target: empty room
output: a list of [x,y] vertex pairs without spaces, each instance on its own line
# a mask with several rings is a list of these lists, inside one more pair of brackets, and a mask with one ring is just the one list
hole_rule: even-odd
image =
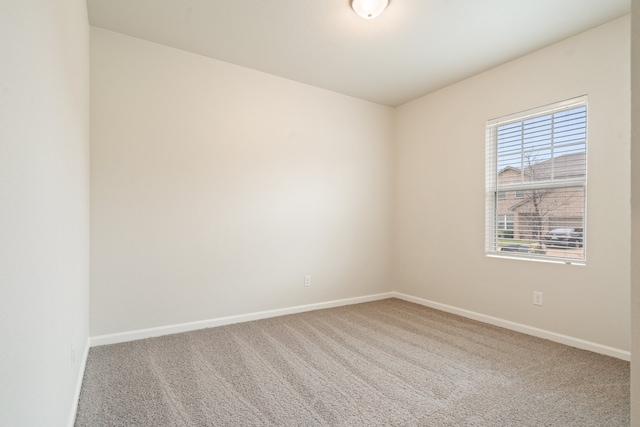
[[640,105],[640,8],[628,0],[348,0],[322,1],[278,0],[10,0],[0,3],[0,426],[640,426],[640,255]]

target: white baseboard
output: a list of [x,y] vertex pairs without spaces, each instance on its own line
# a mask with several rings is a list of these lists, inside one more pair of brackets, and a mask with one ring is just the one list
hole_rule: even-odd
[[151,328],[97,336],[91,338],[91,347],[113,344],[166,335],[231,324],[244,322],[304,312],[309,311],[336,307],[385,299],[395,297],[393,292],[343,299],[311,304],[231,316]]
[[[238,315],[137,330],[91,337],[90,342],[91,347],[125,342],[213,327],[226,325],[321,309],[336,307],[391,298],[396,298],[400,299],[486,323],[578,348],[610,356],[627,361],[631,360],[631,353],[627,351],[522,324],[494,317],[394,291],[380,294],[331,301]],[[87,349],[82,363],[86,363]]]
[[73,406],[72,406],[69,418],[68,427],[74,427],[81,390],[84,374],[88,357],[91,342],[91,338],[87,336],[87,338],[81,359],[77,377],[73,400],[72,402]]
[[439,303],[425,299],[397,292],[392,292],[393,296],[400,299],[461,316],[486,323],[548,340],[566,345],[593,352],[610,356],[627,361],[631,361],[631,352],[607,346],[565,335],[498,318],[444,304]]

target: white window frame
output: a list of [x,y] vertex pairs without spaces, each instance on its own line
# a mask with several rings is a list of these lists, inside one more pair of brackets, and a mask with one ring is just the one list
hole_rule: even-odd
[[[586,264],[587,200],[587,182],[588,120],[587,95],[487,121],[486,130],[486,165],[485,188],[485,252],[487,256],[555,262],[569,264],[582,265]],[[585,107],[586,113],[584,148],[585,156],[584,175],[580,177],[574,177],[554,179],[532,183],[528,182],[521,182],[514,184],[498,184],[499,169],[498,162],[498,129],[502,126],[524,121],[538,117],[559,113],[579,107]],[[499,194],[508,191],[520,192],[535,189],[557,189],[561,188],[583,188],[583,199],[582,249],[580,258],[576,254],[562,256],[558,255],[558,251],[539,251],[538,245],[527,251],[503,252],[498,244],[498,224],[499,218],[497,206],[499,201],[504,199],[499,198]],[[555,143],[551,141],[550,146],[552,151]],[[521,153],[527,152],[523,145]],[[550,256],[547,252],[553,252]]]

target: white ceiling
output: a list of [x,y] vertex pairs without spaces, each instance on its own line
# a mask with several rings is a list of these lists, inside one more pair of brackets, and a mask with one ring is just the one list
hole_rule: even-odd
[[350,8],[350,0],[87,0],[91,25],[184,50],[385,105],[396,106],[430,92],[629,13],[631,0],[391,0],[386,11],[375,20],[363,20]]

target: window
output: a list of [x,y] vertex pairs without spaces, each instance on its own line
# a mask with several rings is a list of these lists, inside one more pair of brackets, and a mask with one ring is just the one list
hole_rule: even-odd
[[514,215],[510,214],[503,215],[497,215],[497,232],[499,238],[513,238],[514,222]]
[[[488,255],[507,255],[516,257],[555,260],[580,264],[586,261],[586,196],[587,174],[586,166],[587,142],[587,107],[586,96],[529,111],[492,120],[487,123],[486,146],[486,228],[485,250]],[[508,198],[504,195],[513,191],[516,197]]]
[[497,218],[498,230],[513,230],[513,225],[514,217],[515,216],[506,214],[507,215],[498,215]]

